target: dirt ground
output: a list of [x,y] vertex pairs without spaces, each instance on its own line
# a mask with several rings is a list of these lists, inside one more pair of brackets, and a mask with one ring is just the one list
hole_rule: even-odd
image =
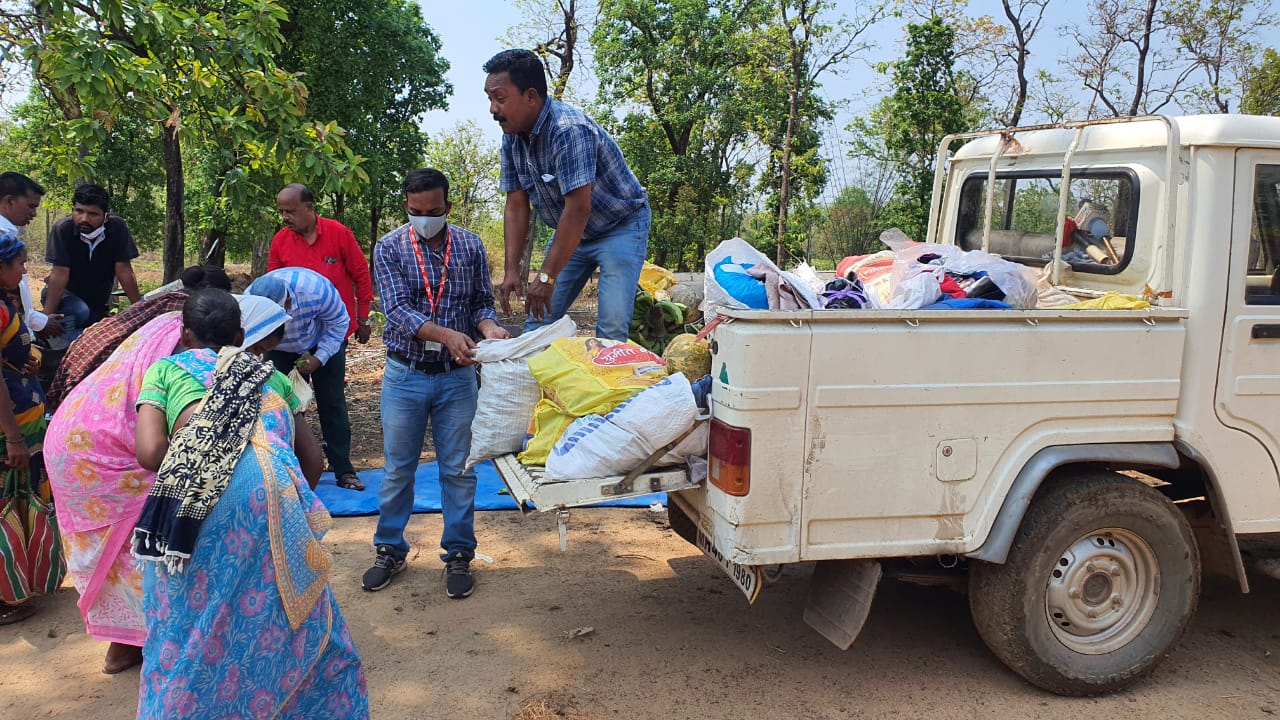
[[[945,589],[885,582],[862,636],[848,652],[840,652],[803,625],[801,613],[809,568],[798,565],[750,606],[714,565],[667,528],[664,515],[641,509],[574,510],[567,553],[559,552],[553,516],[487,511],[476,519],[481,553],[493,556],[494,564],[476,563],[477,589],[471,599],[446,599],[433,549],[440,532],[440,515],[415,515],[409,533],[418,551],[391,587],[378,593],[361,592],[358,581],[369,560],[374,518],[340,518],[326,539],[337,559],[331,581],[365,663],[373,717],[386,720],[465,717],[527,720],[629,718],[717,719],[722,718],[1080,718],[1267,718],[1280,710],[1280,623],[1274,609],[1280,601],[1280,583],[1258,577],[1253,595],[1243,597],[1231,583],[1207,581],[1199,612],[1176,652],[1145,682],[1114,696],[1092,699],[1060,699],[1029,686],[1003,667],[985,648],[970,623],[965,596]],[[111,678],[98,672],[106,646],[87,637],[75,606],[76,593],[70,587],[43,601],[40,614],[0,632],[0,718],[132,719],[139,677],[136,669]]]
[[[407,534],[415,547],[408,570],[383,592],[364,593],[358,583],[369,563],[375,518],[340,518],[325,540],[335,555],[332,584],[365,664],[373,718],[389,720],[456,717],[533,720],[781,718],[950,719],[1268,718],[1280,710],[1280,581],[1255,577],[1252,595],[1241,596],[1234,584],[1207,577],[1199,611],[1181,645],[1152,677],[1127,691],[1101,699],[1056,698],[1024,683],[988,652],[970,622],[966,596],[947,589],[885,581],[862,636],[848,652],[840,652],[801,622],[809,566],[793,567],[751,607],[713,563],[669,530],[664,513],[640,509],[584,509],[571,513],[568,552],[560,553],[554,516],[485,511],[477,516],[478,550],[494,563],[475,562],[477,585],[475,596],[459,602],[445,597],[435,549],[441,528],[440,515],[416,515]],[[135,717],[138,670],[111,677],[99,672],[106,645],[86,636],[69,581],[58,594],[40,600],[40,613],[23,623],[0,628],[0,720],[47,718],[111,720]],[[382,466],[378,408],[383,348],[377,339],[367,347],[353,345],[348,360],[355,463],[360,469]],[[590,302],[574,311],[581,327],[590,327]]]

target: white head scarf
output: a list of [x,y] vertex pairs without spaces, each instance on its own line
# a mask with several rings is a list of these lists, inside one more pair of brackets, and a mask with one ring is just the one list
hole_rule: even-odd
[[269,336],[288,321],[289,317],[286,311],[276,302],[265,297],[254,295],[236,295],[240,307],[245,338],[241,348],[247,349]]

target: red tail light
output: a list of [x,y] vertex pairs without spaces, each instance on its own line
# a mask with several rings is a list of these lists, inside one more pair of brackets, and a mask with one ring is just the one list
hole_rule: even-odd
[[730,495],[740,497],[747,495],[750,488],[751,433],[749,429],[734,427],[713,418],[710,425],[709,454],[709,476],[711,484]]

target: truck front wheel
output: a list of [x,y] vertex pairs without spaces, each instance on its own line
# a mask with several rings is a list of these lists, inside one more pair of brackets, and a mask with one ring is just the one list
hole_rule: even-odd
[[1182,634],[1197,604],[1200,581],[1199,554],[1190,528],[1182,513],[1164,496],[1141,482],[1109,472],[1090,470],[1057,477],[1035,497],[1014,540],[1006,564],[975,562],[971,566],[970,597],[972,617],[985,643],[1010,668],[1038,687],[1063,695],[1092,695],[1118,690],[1147,674],[1168,654]]

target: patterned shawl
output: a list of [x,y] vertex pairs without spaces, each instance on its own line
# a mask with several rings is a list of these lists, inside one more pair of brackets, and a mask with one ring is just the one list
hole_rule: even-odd
[[193,552],[203,521],[209,516],[229,482],[259,419],[263,384],[271,374],[273,367],[234,347],[226,347],[219,352],[212,383],[200,406],[186,425],[174,434],[135,529],[133,551],[138,559],[165,563],[171,573],[181,573]]

